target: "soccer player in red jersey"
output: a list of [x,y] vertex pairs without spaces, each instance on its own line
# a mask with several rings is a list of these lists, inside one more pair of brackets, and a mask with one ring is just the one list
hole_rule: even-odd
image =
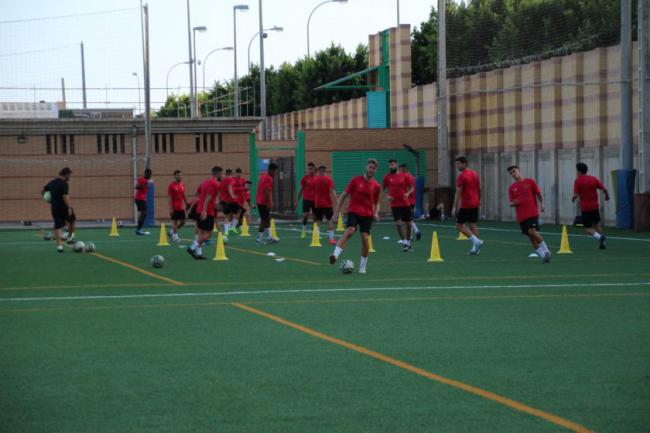
[[407,163],[402,163],[399,167],[399,172],[409,176],[414,186],[414,190],[409,196],[409,203],[411,210],[412,217],[411,226],[411,242],[415,235],[415,239],[419,241],[421,238],[421,233],[415,222],[415,209],[416,201],[415,182],[415,178],[409,171]]
[[[269,229],[271,220],[270,213],[273,203],[273,179],[277,171],[278,167],[275,163],[270,163],[268,167],[267,172],[261,175],[258,182],[256,197],[256,203],[260,217],[260,222],[256,241],[259,245],[264,242],[269,243],[278,242],[279,240],[271,236]],[[266,238],[263,242],[263,235],[266,234]]]
[[241,225],[241,219],[243,218],[246,211],[245,207],[246,199],[245,187],[247,182],[242,176],[242,172],[241,168],[236,168],[234,178],[233,191],[237,199],[236,199],[238,211],[235,215],[231,224],[231,230],[237,231],[237,230]]
[[310,211],[315,217],[315,205],[314,181],[316,177],[315,173],[316,169],[314,162],[309,162],[307,168],[307,173],[302,178],[300,182],[300,186],[294,207],[297,208],[297,204],[302,195],[303,198],[303,226],[301,234],[302,239],[306,236],[307,227]]
[[346,231],[340,239],[329,259],[330,264],[336,263],[347,242],[358,229],[361,233],[361,253],[359,273],[366,273],[369,249],[369,239],[373,218],[379,222],[379,200],[381,188],[378,182],[373,178],[377,168],[377,161],[373,159],[368,159],[364,175],[358,176],[351,179],[344,192],[339,196],[336,207],[335,216],[341,211],[346,199],[350,196],[350,202],[348,207],[347,226]]
[[151,233],[142,230],[147,213],[147,203],[148,185],[151,180],[152,172],[150,169],[145,169],[144,175],[137,179],[137,184],[136,182],[134,199],[138,212],[138,220],[136,232],[137,235],[148,235]]
[[232,175],[232,169],[226,169],[225,176],[220,183],[220,191],[221,205],[224,215],[224,234],[226,235],[230,234],[231,229],[235,229],[237,221],[233,218],[239,211],[239,207],[237,202],[238,198],[234,190],[236,182]]
[[250,219],[247,213],[247,207],[249,211],[253,209],[253,206],[251,202],[251,197],[250,190],[252,187],[252,182],[247,180],[244,184],[244,190],[241,195],[240,214],[238,220],[238,228],[242,223],[245,217],[250,227]]
[[[403,173],[398,173],[398,163],[394,158],[389,161],[389,173],[386,174],[382,182],[382,190],[387,191],[387,199],[389,200],[393,217],[400,240],[403,245],[403,252],[409,252],[413,251],[411,244],[411,226],[412,216],[409,201],[409,196],[414,192],[414,185],[410,176],[407,176]],[[402,222],[406,223],[406,236],[404,233],[402,226]]]
[[[508,172],[515,181],[509,188],[509,198],[510,206],[515,207],[517,219],[520,225],[523,234],[528,236],[537,255],[541,258],[544,263],[548,263],[551,258],[551,253],[539,231],[539,211],[544,212],[544,204],[542,195],[540,189],[533,179],[527,178],[523,178],[517,165],[508,167]],[[538,199],[540,204],[538,209]]]
[[314,201],[315,207],[314,212],[316,223],[320,224],[324,216],[328,226],[328,234],[329,244],[336,244],[334,237],[333,210],[333,206],[337,201],[336,193],[334,189],[334,183],[331,177],[327,175],[327,170],[326,166],[322,165],[318,167],[318,174],[313,182],[314,192]]
[[196,205],[197,220],[197,233],[195,239],[186,251],[196,259],[206,259],[202,254],[202,246],[211,236],[213,231],[216,214],[216,205],[219,192],[219,183],[223,170],[221,167],[216,166],[212,168],[212,176],[201,183],[198,190],[199,198]]
[[577,173],[577,177],[574,183],[574,191],[572,199],[574,203],[579,197],[583,225],[588,233],[598,240],[600,249],[606,249],[604,229],[599,210],[598,189],[603,190],[605,200],[609,201],[609,192],[603,184],[598,178],[587,174],[588,168],[586,164],[582,163],[576,164]]
[[[483,243],[479,238],[479,232],[476,224],[478,220],[481,192],[480,183],[480,179],[477,172],[468,168],[468,164],[467,160],[464,156],[460,156],[455,159],[456,167],[460,172],[456,181],[456,191],[451,214],[456,217],[456,229],[472,241],[473,246],[469,253],[470,255],[474,255],[478,254]],[[468,228],[465,224],[470,224]]]
[[172,226],[171,233],[172,241],[176,242],[181,241],[177,231],[185,224],[186,215],[185,208],[186,210],[187,200],[185,194],[185,186],[182,180],[182,172],[179,170],[175,170],[173,174],[174,178],[174,181],[170,183],[167,190],[170,216],[172,220]]

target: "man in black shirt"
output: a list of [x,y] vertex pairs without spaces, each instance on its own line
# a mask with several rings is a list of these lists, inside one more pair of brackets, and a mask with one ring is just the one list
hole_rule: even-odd
[[54,234],[57,245],[57,252],[63,252],[63,247],[62,243],[61,230],[68,222],[69,226],[69,235],[68,239],[72,240],[74,233],[74,225],[75,217],[69,197],[69,189],[68,182],[72,172],[70,168],[66,167],[59,172],[58,177],[49,182],[43,189],[43,193],[49,192],[50,197],[51,211],[54,223]]

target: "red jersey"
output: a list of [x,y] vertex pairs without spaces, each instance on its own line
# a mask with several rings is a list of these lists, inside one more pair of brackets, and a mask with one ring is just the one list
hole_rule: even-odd
[[578,194],[580,201],[580,205],[581,211],[587,211],[598,210],[599,208],[598,189],[604,190],[605,188],[601,181],[597,178],[593,176],[584,174],[586,175],[579,175],[574,182],[574,194]]
[[178,182],[174,181],[169,184],[168,188],[167,193],[171,200],[172,209],[175,211],[181,211],[185,209],[186,202],[185,191],[185,186],[182,181]]
[[373,217],[374,206],[379,202],[379,197],[381,189],[379,184],[375,179],[366,180],[364,176],[357,176],[352,178],[344,191],[350,195],[350,201],[348,209],[348,212],[357,214],[362,217]]
[[250,191],[244,191],[243,196],[245,201],[244,202],[249,204],[249,206],[252,205],[251,202],[251,196]]
[[231,195],[229,190],[229,186],[232,186],[233,192],[235,192],[235,179],[231,177],[226,177],[222,179],[219,185],[220,196],[220,200],[224,202],[231,203],[236,202],[235,198]]
[[415,178],[412,174],[408,173],[404,173],[404,175],[408,176],[410,179],[414,189],[413,191],[409,196],[409,205],[413,207],[416,203],[416,199],[415,182]]
[[382,182],[382,189],[388,189],[391,198],[390,207],[405,207],[410,206],[409,198],[405,198],[405,195],[409,186],[414,186],[413,181],[411,176],[404,173],[390,173],[386,174]]
[[210,199],[206,211],[208,216],[215,216],[216,214],[215,208],[216,200],[217,195],[219,190],[219,182],[213,177],[205,180],[200,184],[198,191],[199,193],[199,199],[197,205],[197,213],[200,214],[204,211],[203,207],[207,196],[210,195]]
[[509,200],[515,203],[516,215],[519,223],[531,218],[537,218],[539,215],[539,210],[537,200],[537,195],[541,196],[541,192],[535,181],[529,178],[527,178],[514,182],[509,188]]
[[456,182],[456,187],[462,187],[462,191],[460,195],[460,201],[459,208],[471,209],[480,207],[480,180],[476,171],[469,169],[464,169],[458,176]]
[[314,183],[317,176],[308,174],[301,179],[300,184],[303,189],[303,200],[314,201],[315,199]]
[[236,202],[242,207],[245,202],[245,179],[241,177],[237,178],[233,178],[234,182],[233,187],[233,191],[237,197]]
[[270,204],[267,199],[267,194],[270,198],[272,192],[273,184],[273,178],[267,173],[265,173],[260,176],[258,183],[256,197],[256,204],[258,205],[269,206]]
[[137,179],[135,196],[134,199],[137,200],[141,200],[146,201],[147,199],[148,187],[148,180],[144,177],[143,176]]
[[331,177],[326,175],[318,176],[315,178],[313,183],[315,199],[315,208],[332,208],[333,204],[331,198],[331,191],[334,187],[334,183]]

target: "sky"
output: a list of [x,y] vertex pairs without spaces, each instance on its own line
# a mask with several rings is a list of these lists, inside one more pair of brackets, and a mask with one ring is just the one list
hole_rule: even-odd
[[[138,108],[138,87],[143,87],[139,0],[26,0],[16,1],[2,0],[0,7],[0,101],[61,101],[61,78],[65,79],[68,106],[79,107],[82,99],[81,80],[80,41],[84,43],[87,94],[89,107]],[[167,91],[167,76],[170,93],[187,93],[189,88],[189,66],[184,64],[170,69],[176,63],[189,61],[186,0],[149,0],[150,55],[152,108],[157,108],[164,102]],[[339,44],[349,52],[354,51],[358,44],[368,44],[368,35],[397,25],[397,0],[348,0],[346,4],[326,3],[313,13],[310,28],[312,53],[325,48],[332,43]],[[259,0],[190,0],[191,27],[206,26],[207,32],[197,33],[196,42],[197,59],[202,62],[206,55],[214,49],[233,45],[233,5],[247,4],[250,10],[237,13],[237,64],[239,77],[246,74],[249,41],[259,30]],[[265,42],[265,65],[277,67],[284,62],[292,63],[307,54],[307,20],[310,13],[322,0],[263,0],[263,28],[278,26],[285,28],[283,32],[270,32]],[[234,51],[218,51],[211,54],[205,65],[205,82],[207,87],[216,80],[232,79],[234,75]],[[435,0],[400,0],[400,23],[418,27],[428,17]],[[250,49],[251,63],[259,63],[259,42],[255,40]],[[199,91],[204,81],[202,64],[197,71]],[[68,15],[81,15],[66,18],[40,19]]]

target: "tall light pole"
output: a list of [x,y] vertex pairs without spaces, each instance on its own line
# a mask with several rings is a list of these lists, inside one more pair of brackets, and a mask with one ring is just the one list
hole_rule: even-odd
[[137,80],[137,84],[138,100],[138,111],[141,112],[141,107],[140,88],[140,84],[139,75],[136,73],[138,72],[134,72],[133,71],[132,76],[135,76]]
[[310,58],[310,33],[309,29],[310,27],[310,23],[313,13],[320,7],[325,4],[330,3],[347,3],[348,0],[326,0],[319,4],[313,9],[309,15],[307,25],[307,49],[308,53],[307,54],[308,58]]
[[205,67],[207,60],[212,53],[219,51],[229,51],[233,50],[233,47],[227,46],[229,47],[225,47],[217,48],[209,52],[204,58],[202,66],[203,84],[203,91],[205,92],[206,88],[205,83]]
[[397,0],[397,28],[399,28],[400,24],[400,0]]
[[196,47],[196,32],[203,32],[207,31],[207,27],[203,26],[198,26],[193,28],[193,61],[194,75],[193,79],[194,85],[193,97],[194,97],[193,105],[194,111],[192,114],[193,117],[198,117],[199,113],[198,104],[198,99],[197,90],[198,86],[197,79],[197,70]]
[[[255,39],[260,34],[259,30],[258,32],[254,34],[249,43],[248,48],[248,68],[250,73],[250,68],[252,65],[250,56],[250,52],[252,44]],[[284,30],[283,27],[275,26],[274,27],[265,29],[262,32],[263,38],[269,37],[268,36],[266,32],[270,31],[274,31],[281,32]]]
[[172,70],[177,66],[190,63],[187,61],[183,62],[180,62],[173,65],[168,71],[166,77],[166,95],[167,99],[169,95],[169,83],[168,85],[169,80],[169,76]]
[[187,22],[188,44],[188,57],[189,73],[190,91],[191,117],[193,116],[194,110],[194,93],[193,70],[193,66],[192,43],[191,24],[190,19],[190,0],[186,0],[187,10]]
[[248,5],[235,5],[233,8],[234,35],[233,41],[234,53],[234,116],[235,118],[239,117],[239,90],[238,86],[237,63],[237,39],[236,22],[237,10],[246,11],[249,9]]

